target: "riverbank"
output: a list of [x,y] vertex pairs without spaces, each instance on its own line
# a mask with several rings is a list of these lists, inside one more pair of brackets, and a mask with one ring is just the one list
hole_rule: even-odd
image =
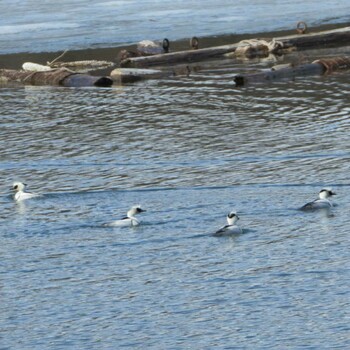
[[[204,37],[200,37],[199,47],[202,48],[229,44],[238,42],[242,40],[256,38],[270,38],[294,34],[296,33],[295,27],[289,30],[269,32],[260,33],[238,34],[215,35]],[[75,50],[71,50],[66,53],[64,57],[64,61],[87,60],[105,60],[115,62],[117,65],[119,52],[124,49],[134,49],[136,45],[129,45],[127,46],[120,46],[105,48],[94,48]],[[25,52],[20,53],[0,55],[0,69],[21,69],[23,62],[35,62],[41,64],[46,64],[46,62],[51,61],[61,54],[61,52],[44,52],[36,53]],[[191,35],[188,38],[175,41],[171,41],[170,51],[178,51],[190,49],[189,42]],[[314,32],[339,28],[350,25],[350,22],[331,24],[309,28],[309,32]]]

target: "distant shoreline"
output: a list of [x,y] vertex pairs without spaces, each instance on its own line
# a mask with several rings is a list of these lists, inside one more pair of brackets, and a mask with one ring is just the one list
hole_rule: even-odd
[[[135,43],[134,45],[124,45],[108,47],[79,49],[68,51],[64,57],[63,61],[88,60],[105,60],[115,62],[118,60],[118,53],[123,49],[131,49],[135,47]],[[286,30],[271,32],[240,34],[234,34],[213,35],[205,37],[199,37],[200,47],[208,47],[235,43],[245,39],[258,38],[270,38],[278,36],[287,35],[296,33],[295,29]],[[0,69],[21,69],[23,62],[33,62],[43,64],[54,59],[62,53],[61,51],[58,52],[41,52],[39,53],[23,52],[8,54],[0,54]],[[189,49],[189,38],[171,41],[170,50],[177,51]],[[309,32],[315,32],[319,31],[350,26],[349,22],[342,23],[330,24],[309,28]]]

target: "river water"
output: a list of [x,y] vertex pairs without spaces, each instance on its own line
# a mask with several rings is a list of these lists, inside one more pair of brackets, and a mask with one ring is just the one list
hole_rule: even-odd
[[295,0],[266,1],[256,0],[248,2],[244,0],[201,0],[161,0],[114,0],[74,0],[48,1],[26,0],[1,0],[0,5],[1,20],[0,25],[0,54],[23,52],[46,52],[126,45],[146,39],[161,39],[166,37],[173,41],[194,36],[209,36],[223,34],[238,34],[293,29],[298,21],[305,21],[311,26],[318,26],[330,23],[350,22],[350,4],[348,0],[327,1]]
[[[349,76],[348,72],[319,77],[308,77],[237,89],[233,83],[234,75],[253,66],[232,61],[212,66],[189,76],[147,81],[109,88],[82,88],[2,86],[0,90],[0,208],[0,297],[0,349],[6,349],[266,349],[350,349],[349,196]],[[297,209],[305,203],[316,198],[320,188],[331,187],[337,194],[332,200],[335,205],[330,213],[318,212],[306,213]],[[226,214],[233,209],[238,211],[243,234],[232,237],[214,237],[213,233],[226,222]],[[110,227],[109,223],[123,216],[135,203],[147,210],[141,217],[142,225],[132,228]],[[12,182],[17,180],[27,182],[29,190],[43,195],[20,203],[14,203],[11,192]],[[318,58],[318,52],[301,54],[309,61]],[[258,61],[254,67],[267,65]]]

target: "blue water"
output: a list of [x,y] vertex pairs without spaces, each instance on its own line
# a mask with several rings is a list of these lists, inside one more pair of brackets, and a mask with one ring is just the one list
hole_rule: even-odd
[[[34,87],[1,89],[0,173],[1,299],[0,309],[1,349],[113,349],[117,348],[192,349],[302,349],[345,349],[350,347],[349,330],[349,157],[349,74],[285,82],[237,90],[232,87],[232,70],[219,75],[215,71],[199,74],[195,77],[153,81],[109,89],[77,89]],[[332,213],[304,213],[296,209],[315,198],[322,186],[330,186],[337,192]],[[234,208],[238,211],[244,234],[227,238],[212,237],[213,232],[225,224],[225,215]],[[140,204],[148,211],[141,216],[142,224],[134,228],[109,227],[109,223],[122,216],[133,204]],[[11,199],[11,185],[14,180],[25,181],[31,190],[43,196],[18,204]]]
[[222,0],[184,1],[163,0],[159,1],[136,0],[120,1],[102,1],[80,0],[45,1],[29,0],[25,1],[11,0],[1,0],[0,5],[1,20],[0,25],[0,54],[23,52],[46,52],[116,46],[134,43],[146,39],[162,39],[166,37],[173,41],[194,36],[208,36],[226,34],[256,33],[269,31],[294,29],[298,21],[306,21],[310,27],[331,23],[350,22],[350,4],[348,0],[330,1],[317,1],[303,0],[263,1],[257,0],[249,2],[241,0],[237,1]]
[[[189,76],[139,82],[133,85],[81,89],[4,85],[0,89],[0,349],[226,349],[350,349],[349,196],[349,71],[317,77],[307,77],[236,89],[232,80],[237,73],[270,66],[272,61],[243,62],[228,59],[216,64],[201,64]],[[300,18],[314,25],[348,20],[348,2],[317,3],[317,10],[312,2],[215,2],[77,1],[73,2],[1,1],[1,53],[104,47],[166,36],[172,39],[198,35],[288,29]],[[304,213],[297,209],[315,198],[323,186],[332,187],[337,194],[332,200],[335,205],[331,212]],[[141,225],[132,229],[108,226],[136,203],[148,211],[140,215]],[[214,237],[213,233],[226,223],[226,214],[233,209],[238,211],[243,234],[232,237]],[[349,55],[349,47],[328,51],[317,50],[286,55],[285,61],[310,62],[324,55]],[[16,204],[12,197],[12,183],[19,180],[28,183],[28,189],[42,196]]]

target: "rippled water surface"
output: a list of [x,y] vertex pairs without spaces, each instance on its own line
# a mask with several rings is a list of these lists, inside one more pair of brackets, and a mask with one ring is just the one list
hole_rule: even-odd
[[237,33],[255,33],[267,31],[292,29],[298,21],[303,20],[311,26],[318,26],[322,24],[348,22],[350,18],[350,5],[348,0],[327,1],[295,0],[266,1],[256,0],[249,1],[241,0],[232,1],[228,0],[176,0],[114,0],[63,0],[59,1],[49,0],[44,1],[30,0],[1,0],[0,5],[1,20],[0,25],[0,54],[23,52],[45,52],[115,46],[134,43],[146,39],[161,39],[167,36],[171,41],[194,36],[202,36]]
[[[272,349],[343,349],[350,348],[349,331],[349,158],[349,73],[236,89],[233,85],[234,70],[211,69],[190,77],[146,82],[107,89],[79,89],[36,87],[1,88],[0,170],[1,272],[0,339],[2,349],[114,349],[118,348],[191,349]],[[315,198],[322,186],[330,186],[337,192],[332,213],[306,213],[296,210],[304,203]],[[147,210],[138,228],[121,228],[105,225],[121,216],[135,203]],[[238,212],[244,233],[235,237],[213,237],[212,233],[225,223],[225,216],[234,207]],[[11,198],[11,187],[14,180],[26,182],[32,191],[42,193],[40,197],[17,204]]]

